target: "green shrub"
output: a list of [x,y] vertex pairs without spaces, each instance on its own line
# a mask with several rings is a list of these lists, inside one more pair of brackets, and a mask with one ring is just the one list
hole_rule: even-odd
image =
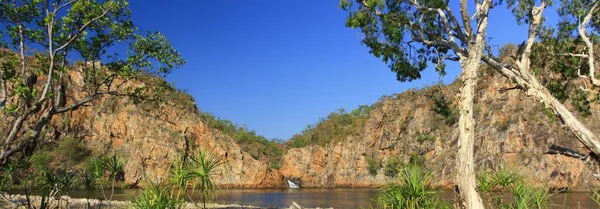
[[432,176],[430,172],[425,171],[421,168],[414,165],[410,167],[402,169],[399,176],[399,184],[388,184],[384,189],[381,195],[376,198],[379,208],[402,209],[425,209],[444,208],[448,208],[449,204],[440,202],[433,189],[431,188]]
[[397,176],[397,175],[400,171],[403,165],[399,158],[395,156],[391,156],[388,160],[384,168],[384,174],[388,177],[393,178]]
[[170,192],[173,191],[170,187],[166,187],[157,185],[158,184],[151,183],[149,187],[141,191],[140,195],[136,197],[133,201],[133,207],[137,209],[174,209],[178,208],[184,201],[180,198],[174,195]]
[[367,164],[367,168],[368,172],[372,175],[376,175],[378,170],[380,166],[381,160],[374,157],[367,157],[366,160]]
[[293,139],[292,142],[292,146],[295,148],[301,148],[307,146],[308,143],[303,139],[301,138],[297,138],[299,139]]
[[535,188],[531,186],[525,184],[521,182],[517,182],[514,187],[512,191],[512,200],[509,204],[505,205],[499,205],[499,208],[518,209],[530,209],[534,208],[539,209],[544,208],[550,196],[545,189],[539,187]]
[[230,136],[235,140],[242,150],[249,154],[256,159],[264,160],[271,163],[277,160],[283,154],[282,144],[274,140],[270,140],[265,137],[258,134],[254,130],[249,130],[244,126],[239,126],[233,123],[229,120],[220,119],[212,114],[211,113],[199,112],[199,115],[208,126]]
[[521,176],[516,172],[503,167],[502,168],[495,172],[494,173],[492,179],[493,177],[494,184],[498,186],[502,190],[510,188],[516,183],[517,183],[521,180]]
[[425,157],[423,155],[415,153],[410,153],[409,162],[411,165],[422,166],[425,164]]
[[483,171],[479,173],[478,177],[477,175],[478,184],[478,188],[480,192],[487,193],[491,192],[494,186],[495,186],[495,182],[492,179],[492,178],[488,172]]
[[271,163],[271,168],[275,170],[279,170],[281,167],[281,160],[276,160],[276,161]]
[[439,96],[435,98],[434,102],[433,111],[439,115],[443,116],[444,120],[446,124],[451,126],[455,124],[458,120],[459,117],[458,114],[457,108],[452,106],[450,102],[446,100],[444,96]]
[[376,107],[373,105],[361,105],[356,109],[348,113],[345,109],[341,108],[336,111],[329,114],[324,118],[320,118],[316,125],[307,125],[305,129],[299,134],[295,135],[289,140],[288,145],[295,148],[298,148],[310,145],[319,145],[323,146],[332,142],[341,141],[347,138],[348,136],[359,135],[371,112]]
[[424,134],[418,133],[417,136],[417,141],[420,143],[429,142],[427,141],[431,142],[434,142],[436,138],[435,136],[428,134]]
[[65,137],[59,141],[56,150],[55,154],[58,159],[62,162],[69,162],[73,164],[77,164],[89,154],[89,150],[80,143],[79,139],[71,137]]

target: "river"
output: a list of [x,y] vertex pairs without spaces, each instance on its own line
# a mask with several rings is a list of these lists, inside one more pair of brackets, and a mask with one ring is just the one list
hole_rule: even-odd
[[[230,204],[251,205],[265,207],[284,207],[288,206],[294,201],[306,207],[332,207],[337,209],[344,208],[356,208],[367,207],[372,204],[372,200],[379,194],[379,190],[375,189],[325,188],[303,188],[299,189],[225,189],[216,191],[216,199],[210,202],[225,204]],[[600,208],[588,195],[590,193],[581,193],[574,192],[570,193],[557,193],[552,195],[548,204],[549,208],[557,209],[570,208],[593,209]],[[114,200],[130,200],[136,196],[139,190],[133,189],[115,190]],[[439,194],[441,199],[452,201],[456,198],[452,191],[441,191]],[[86,191],[76,191],[69,193],[70,196],[78,198],[86,198]],[[100,190],[92,193],[91,197],[98,198],[103,198]],[[197,195],[193,195],[193,199],[199,200],[201,198]],[[108,189],[107,193],[111,193]]]

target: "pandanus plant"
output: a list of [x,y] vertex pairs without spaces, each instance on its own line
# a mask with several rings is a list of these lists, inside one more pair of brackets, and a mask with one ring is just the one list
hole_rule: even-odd
[[217,175],[217,168],[224,163],[221,158],[213,153],[209,153],[202,149],[200,149],[197,154],[197,156],[191,158],[191,166],[190,175],[194,181],[194,188],[199,188],[202,196],[203,208],[206,208],[206,199],[211,196],[214,196],[214,193],[218,186],[212,176]]

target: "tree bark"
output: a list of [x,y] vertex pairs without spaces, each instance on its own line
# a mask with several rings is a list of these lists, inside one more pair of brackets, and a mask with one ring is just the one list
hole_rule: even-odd
[[[477,81],[477,70],[479,70],[481,63],[487,30],[488,18],[488,14],[492,0],[485,0],[480,2],[476,2],[476,11],[477,25],[475,34],[469,32],[468,43],[468,50],[466,54],[459,54],[462,71],[463,86],[461,87],[460,94],[459,112],[460,116],[459,121],[459,134],[457,160],[456,158],[459,194],[464,208],[469,209],[483,209],[484,205],[482,200],[476,189],[476,182],[474,158],[474,151],[475,129],[473,113],[473,106]],[[470,24],[470,18],[465,15],[463,10],[462,18],[465,26]],[[461,0],[461,10],[467,7],[465,0]]]
[[463,86],[461,87],[459,108],[460,112],[459,125],[459,133],[457,163],[458,184],[460,191],[460,195],[463,201],[463,207],[470,209],[474,209],[485,208],[476,188],[474,161],[474,130],[473,103],[475,94],[476,80],[476,73],[480,65],[478,60],[469,59],[462,65],[463,73]]

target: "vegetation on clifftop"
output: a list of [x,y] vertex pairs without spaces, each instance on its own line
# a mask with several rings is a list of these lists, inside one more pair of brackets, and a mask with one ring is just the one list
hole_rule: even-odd
[[287,143],[287,145],[294,148],[298,148],[314,144],[323,146],[331,142],[344,140],[347,137],[351,135],[361,135],[361,129],[367,120],[370,113],[375,107],[375,105],[361,105],[356,109],[349,112],[342,108],[339,109],[335,112],[330,113],[326,118],[320,118],[318,123],[315,125],[310,124],[299,134],[294,135]]
[[241,149],[249,154],[254,158],[259,160],[263,160],[271,163],[271,167],[275,169],[279,169],[283,152],[281,140],[274,139],[270,139],[258,134],[254,130],[250,130],[245,126],[240,126],[232,122],[232,121],[219,118],[210,113],[204,112],[198,112],[199,116],[204,120],[209,127],[220,131],[234,138],[236,142]]

